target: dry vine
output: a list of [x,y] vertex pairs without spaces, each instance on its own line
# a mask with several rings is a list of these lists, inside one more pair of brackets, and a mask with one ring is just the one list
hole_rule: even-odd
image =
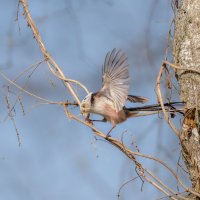
[[[75,103],[65,102],[56,102],[45,99],[29,92],[22,87],[21,87],[14,81],[12,81],[8,78],[2,73],[0,72],[1,76],[2,76],[11,84],[17,87],[22,92],[24,92],[40,100],[49,104],[55,104],[63,106],[63,109],[66,116],[88,127],[92,130],[95,135],[107,141],[112,145],[119,149],[122,152],[135,164],[136,168],[139,173],[140,178],[145,180],[151,184],[167,196],[174,200],[179,199],[185,199],[183,200],[189,199],[178,193],[168,186],[159,178],[154,174],[143,166],[137,159],[136,156],[141,157],[152,160],[158,163],[166,169],[186,192],[190,192],[200,197],[200,195],[190,189],[182,182],[178,176],[166,163],[159,159],[148,155],[143,154],[137,151],[135,152],[131,150],[121,141],[111,137],[106,137],[106,134],[105,134],[99,130],[94,126],[90,122],[82,120],[81,118],[74,115],[68,110],[68,105],[80,105],[80,100],[78,96],[73,87],[72,82],[79,86],[87,93],[89,93],[88,89],[81,83],[79,81],[67,78],[64,74],[62,70],[54,60],[50,54],[47,50],[44,44],[36,25],[33,20],[31,16],[27,2],[27,0],[19,0],[19,5],[21,4],[23,8],[23,14],[33,34],[34,38],[35,38],[44,57],[46,63],[50,71],[54,76],[62,81],[76,102]],[[178,67],[168,63],[164,60],[157,78],[157,90],[158,98],[163,110],[164,116],[166,120],[179,138],[179,132],[170,120],[165,109],[161,92],[160,86],[160,82],[162,75],[163,71],[166,69],[165,65],[167,64],[174,68]]]

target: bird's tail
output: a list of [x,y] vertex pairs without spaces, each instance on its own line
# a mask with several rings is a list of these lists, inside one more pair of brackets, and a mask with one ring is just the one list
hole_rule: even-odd
[[[160,104],[152,104],[154,105],[140,106],[142,107],[128,108],[124,107],[125,112],[127,113],[128,117],[132,117],[143,116],[157,114],[162,111],[162,108]],[[180,114],[184,115],[184,110],[183,108],[185,104],[184,102],[171,102],[169,103],[165,103],[164,106],[166,111],[171,114],[171,117],[174,117],[176,113],[180,113]]]

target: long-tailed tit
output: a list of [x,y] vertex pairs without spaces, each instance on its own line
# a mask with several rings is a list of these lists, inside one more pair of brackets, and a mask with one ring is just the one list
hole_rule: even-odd
[[134,108],[127,108],[124,106],[126,101],[144,103],[148,101],[148,99],[140,96],[128,95],[128,92],[130,83],[130,79],[128,69],[128,59],[125,53],[120,50],[116,52],[116,49],[113,49],[112,52],[108,52],[105,59],[103,67],[103,78],[102,83],[103,81],[102,87],[99,91],[94,93],[90,93],[82,100],[81,104],[80,109],[85,118],[89,118],[90,113],[98,114],[104,117],[104,121],[108,121],[112,123],[112,129],[108,132],[110,133],[113,128],[118,124],[123,122],[131,117],[145,115],[139,112],[142,111],[147,111],[153,113],[158,113],[159,108],[157,107],[152,109],[152,107],[144,109],[135,110]]

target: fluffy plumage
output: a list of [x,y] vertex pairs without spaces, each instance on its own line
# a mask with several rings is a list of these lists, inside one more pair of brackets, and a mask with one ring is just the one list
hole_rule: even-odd
[[128,69],[128,59],[124,52],[120,50],[113,49],[112,51],[107,53],[102,70],[103,71],[102,78],[102,88],[97,92],[88,94],[83,100],[80,108],[82,113],[85,117],[89,117],[89,114],[92,113],[98,114],[103,116],[106,121],[110,121],[113,125],[113,128],[117,124],[125,121],[129,117],[134,115],[138,113],[138,111],[135,111],[130,114],[128,111],[123,109],[126,101],[144,103],[149,100],[148,99],[140,96],[128,95],[128,92],[130,83],[130,79]]

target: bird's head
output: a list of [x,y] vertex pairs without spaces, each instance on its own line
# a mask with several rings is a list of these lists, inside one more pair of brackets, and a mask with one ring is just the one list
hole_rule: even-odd
[[82,101],[80,106],[80,110],[84,117],[88,117],[89,114],[91,110],[92,101],[91,103],[92,99],[92,94],[94,93],[89,93]]

